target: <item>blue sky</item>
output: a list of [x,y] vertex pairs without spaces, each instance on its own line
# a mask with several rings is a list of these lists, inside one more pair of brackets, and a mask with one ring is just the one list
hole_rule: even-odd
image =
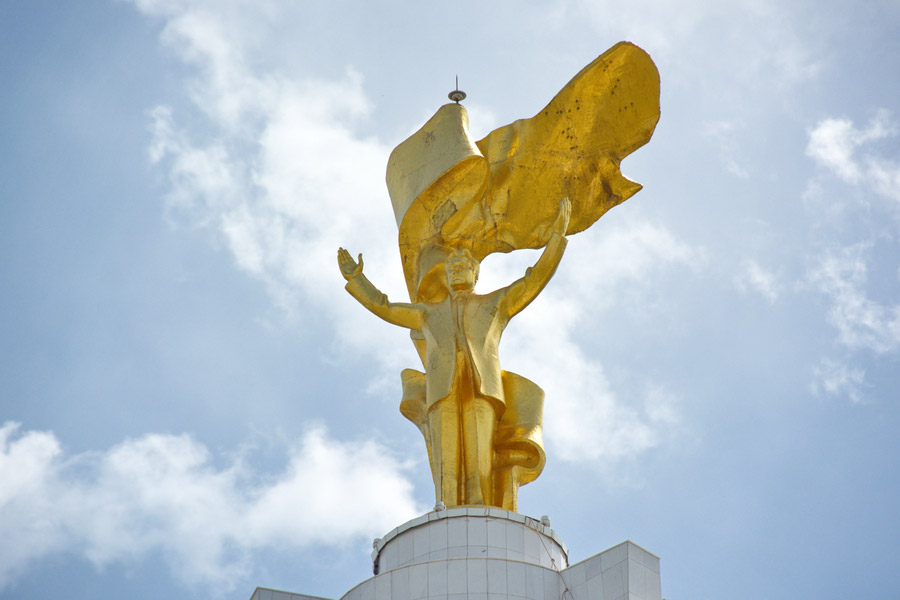
[[[347,295],[333,257],[339,244],[365,255],[368,276],[394,299],[404,295],[394,219],[383,178],[388,152],[437,110],[459,74],[474,136],[537,112],[582,67],[619,40],[630,40],[648,50],[661,72],[662,117],[652,141],[623,162],[623,173],[646,188],[572,240],[552,285],[507,329],[500,360],[545,388],[546,471],[520,493],[521,513],[548,516],[576,562],[629,538],[662,557],[662,590],[668,600],[897,597],[900,587],[900,175],[900,6],[895,2],[587,2],[406,3],[146,0],[91,2],[7,2],[0,5],[0,281],[0,597],[247,598],[257,585],[337,598],[370,574],[370,541],[434,504],[420,433],[399,415],[399,371],[418,362],[405,333],[370,316]],[[520,252],[484,261],[480,290],[516,279],[536,254]]]

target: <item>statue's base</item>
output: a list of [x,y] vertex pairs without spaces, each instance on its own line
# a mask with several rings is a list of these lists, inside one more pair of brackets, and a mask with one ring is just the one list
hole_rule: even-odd
[[[656,600],[660,600],[659,558],[628,541],[569,567],[566,547],[549,527],[529,517],[496,508],[460,507],[426,514],[398,527],[376,542],[373,554],[373,569],[376,575],[351,589],[340,600],[563,600]],[[282,600],[303,597],[258,587],[251,600]]]

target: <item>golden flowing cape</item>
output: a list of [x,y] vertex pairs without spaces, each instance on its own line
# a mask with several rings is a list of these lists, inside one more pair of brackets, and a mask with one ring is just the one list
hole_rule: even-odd
[[[546,244],[562,197],[571,198],[572,212],[567,234],[582,232],[609,210],[635,194],[642,186],[622,176],[619,166],[623,158],[649,141],[660,116],[658,71],[647,53],[632,43],[621,42],[601,55],[578,73],[537,115],[500,127],[475,144],[460,144],[463,154],[450,160],[454,164],[428,186],[410,187],[417,194],[400,202],[391,194],[399,226],[399,241],[407,285],[412,299],[420,299],[420,289],[429,271],[443,262],[435,248],[467,247],[479,261],[491,253],[542,247]],[[421,140],[418,147],[407,147],[407,155],[426,149],[435,129],[431,121],[417,133]],[[391,161],[404,158],[400,146]],[[391,189],[391,164],[387,181]],[[467,124],[463,108],[463,131]]]

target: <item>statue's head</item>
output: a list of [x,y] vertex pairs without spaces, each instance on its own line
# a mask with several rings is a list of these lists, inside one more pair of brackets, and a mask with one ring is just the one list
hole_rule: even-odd
[[446,265],[447,277],[448,285],[451,290],[460,291],[470,291],[474,289],[478,276],[479,268],[479,264],[469,250],[465,249],[457,249],[452,252],[448,258]]

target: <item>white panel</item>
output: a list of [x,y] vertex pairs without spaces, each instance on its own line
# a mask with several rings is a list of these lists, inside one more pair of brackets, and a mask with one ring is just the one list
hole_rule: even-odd
[[468,592],[470,595],[474,593],[487,594],[487,561],[479,559],[466,559],[466,567],[468,582]]
[[544,569],[544,600],[558,600],[562,597],[561,588],[561,579],[558,573],[550,570]]
[[487,545],[497,548],[502,548],[505,550],[507,546],[506,539],[506,526],[507,522],[503,520],[491,520],[486,523],[487,535]]
[[627,591],[642,599],[646,598],[644,581],[644,577],[646,569],[643,565],[634,560],[629,559],[627,562]]
[[446,549],[448,546],[448,519],[444,519],[439,521],[430,523],[428,529],[430,540],[430,548],[432,552]]
[[524,528],[521,524],[513,522],[505,522],[506,538],[506,546],[509,551],[514,552],[521,555],[525,553],[524,546],[524,537],[525,533]]
[[619,562],[603,572],[602,578],[603,580],[603,586],[604,600],[616,600],[626,592],[626,566],[624,562]]
[[468,591],[467,582],[467,560],[452,560],[447,563],[448,568],[447,575],[448,582],[447,589],[448,594],[464,594]]
[[391,574],[380,575],[375,577],[375,600],[391,600]]
[[430,540],[430,536],[427,527],[419,527],[406,534],[408,535],[412,533],[414,550],[413,553],[416,558],[420,560],[426,559],[431,551]]
[[[544,597],[544,578],[543,569],[539,567],[531,565],[525,565],[526,575],[526,597],[536,600],[542,600]],[[550,600],[556,600],[555,598]]]
[[587,600],[587,587],[586,583],[582,583],[573,587],[569,588],[569,595],[571,596],[571,600]]
[[525,564],[517,562],[507,562],[507,593],[512,596],[526,597],[527,593]]
[[604,600],[603,591],[603,578],[599,575],[586,580],[587,600]]
[[409,594],[410,600],[418,600],[427,596],[428,591],[427,564],[419,564],[408,567],[409,577]]
[[561,575],[569,587],[574,587],[583,584],[586,579],[585,563],[579,563],[568,568],[561,572]]
[[392,545],[396,544],[398,548],[398,562],[394,565],[384,565],[389,569],[398,566],[408,564],[412,561],[414,555],[413,550],[413,536],[408,533],[410,532],[405,532],[390,542]]
[[646,600],[661,600],[661,591],[660,578],[659,574],[649,569],[645,574],[645,594]]
[[360,596],[361,600],[374,600],[375,596],[375,579],[370,579],[365,582],[359,586],[360,592]]
[[487,581],[489,594],[507,594],[507,563],[503,561],[493,560],[487,560]]
[[430,598],[432,597],[446,595],[448,592],[448,565],[445,560],[440,562],[431,562],[427,563],[428,571],[428,594]]
[[465,547],[467,544],[467,524],[465,519],[461,518],[453,518],[447,519],[448,537],[448,545],[450,548],[457,547]]
[[586,580],[601,576],[600,575],[602,570],[602,561],[600,556],[597,555],[584,561]]
[[467,537],[469,547],[478,546],[487,546],[487,526],[484,519],[476,518],[467,518]]
[[395,538],[383,548],[379,556],[379,572],[385,572],[394,568],[399,564],[399,545]]
[[409,600],[409,570],[406,568],[401,568],[390,573],[391,579],[391,588],[392,600]]
[[524,546],[525,556],[536,559],[541,555],[541,544],[538,533],[530,529],[526,529],[524,532]]
[[608,550],[600,554],[602,566],[601,564],[603,572],[616,565],[627,558],[627,545],[623,544]]

